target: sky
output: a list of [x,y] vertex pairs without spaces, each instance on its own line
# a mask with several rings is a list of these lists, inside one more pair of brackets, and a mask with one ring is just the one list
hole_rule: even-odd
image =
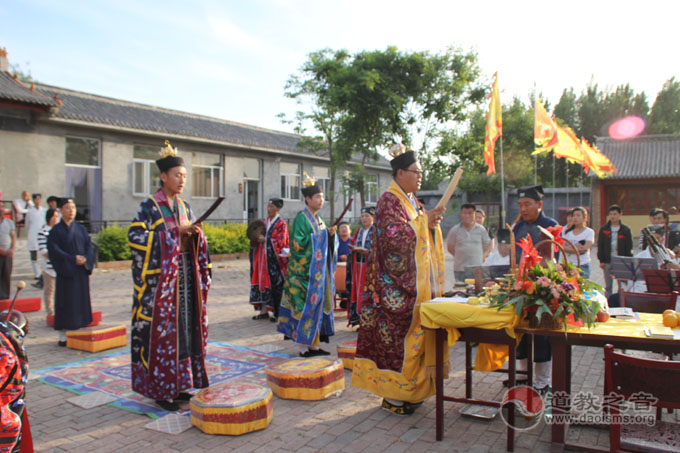
[[673,0],[599,0],[559,2],[544,1],[428,1],[336,0],[158,1],[128,0],[102,1],[0,0],[0,46],[7,50],[10,63],[29,71],[34,79],[50,85],[268,128],[292,132],[292,126],[281,123],[276,114],[283,113],[291,117],[298,108],[293,100],[284,97],[284,85],[291,75],[296,74],[311,52],[325,48],[344,49],[354,52],[397,46],[400,50],[442,52],[450,46],[477,53],[484,80],[489,80],[498,71],[502,102],[510,102],[515,95],[527,101],[534,87],[554,106],[564,88],[573,87],[579,94],[591,80],[606,89],[629,83],[635,92],[645,91],[651,106],[663,83],[672,76],[680,77],[677,19],[680,15],[680,2]]

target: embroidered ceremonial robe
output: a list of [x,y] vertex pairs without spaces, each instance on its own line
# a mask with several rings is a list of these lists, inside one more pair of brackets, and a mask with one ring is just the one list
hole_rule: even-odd
[[284,250],[289,248],[289,235],[287,226],[285,221],[277,215],[274,219],[264,219],[266,227],[265,242],[250,248],[251,278],[250,303],[254,305],[256,310],[260,310],[262,304],[265,304],[277,317],[283,290],[288,261],[288,257],[282,257]]
[[[359,314],[361,310],[361,296],[363,292],[366,278],[368,256],[352,251],[351,256],[347,263],[346,284],[347,291],[349,295],[349,314],[348,325],[357,324],[359,321]],[[371,249],[374,226],[372,224],[367,230],[363,227],[356,231],[352,237],[350,243],[354,250],[357,248]]]
[[[127,234],[132,253],[133,267],[132,271],[134,287],[133,298],[131,341],[131,378],[133,390],[152,399],[169,399],[190,388],[206,388],[209,384],[205,361],[208,330],[206,310],[207,296],[211,280],[209,255],[206,238],[203,233],[180,238],[178,225],[190,224],[191,212],[189,205],[176,196],[175,206],[171,207],[163,191],[159,189],[154,195],[142,202]],[[185,241],[184,254],[180,250],[181,240]]]
[[[54,302],[54,330],[75,330],[89,325],[92,321],[92,316],[89,280],[94,264],[94,253],[90,238],[85,228],[74,221],[69,226],[62,220],[52,228],[48,237],[48,255],[56,274],[56,284]],[[76,254],[86,257],[86,265],[76,265]]]
[[[352,380],[352,385],[362,388],[382,397],[411,402],[419,402],[435,393],[435,332],[423,330],[420,320],[420,304],[442,294],[445,277],[442,233],[439,225],[432,232],[429,228],[426,214],[415,207],[404,191],[393,180],[388,189],[380,198],[376,207],[375,231],[362,305]],[[445,348],[444,364],[448,364],[448,348]]]
[[297,343],[316,347],[322,341],[328,342],[328,337],[334,335],[333,309],[335,290],[334,276],[335,270],[335,258],[333,254],[333,241],[327,230],[323,220],[319,215],[315,216],[306,208],[295,217],[290,235],[290,255],[279,314],[278,332],[282,333]]

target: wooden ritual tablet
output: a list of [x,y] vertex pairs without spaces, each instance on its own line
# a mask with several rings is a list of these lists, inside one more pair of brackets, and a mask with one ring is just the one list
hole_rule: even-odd
[[355,356],[357,345],[357,340],[354,340],[341,343],[337,347],[337,351],[338,357],[342,362],[345,369],[352,370],[353,368],[353,361]]
[[345,389],[345,380],[342,362],[336,359],[321,357],[314,357],[310,358],[296,358],[274,365],[266,370],[267,378],[267,384],[278,397],[285,399],[310,400],[321,400],[340,392]]
[[90,352],[96,352],[126,345],[126,329],[124,325],[100,325],[102,326],[85,327],[75,331],[67,331],[67,347]]
[[200,391],[190,400],[190,419],[192,424],[207,434],[239,435],[266,428],[273,418],[273,400],[272,391],[268,388],[258,384],[247,382],[228,382],[215,385]]

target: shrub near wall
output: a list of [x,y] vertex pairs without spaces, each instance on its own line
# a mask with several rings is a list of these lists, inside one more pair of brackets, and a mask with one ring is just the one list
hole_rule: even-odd
[[[205,224],[203,229],[208,241],[210,255],[221,254],[245,253],[249,252],[250,244],[246,236],[247,225],[241,224],[227,224],[216,226]],[[131,252],[128,243],[128,227],[123,227],[115,225],[101,230],[96,237],[95,240],[99,247],[98,256],[99,262],[131,260]]]
[[115,225],[102,229],[95,238],[98,247],[98,261],[102,262],[111,261],[119,261],[131,259],[131,252],[128,243],[128,227]]
[[209,249],[211,255],[220,254],[247,253],[250,248],[250,243],[246,235],[247,225],[243,224],[225,224],[217,226],[205,224],[203,230],[207,237]]

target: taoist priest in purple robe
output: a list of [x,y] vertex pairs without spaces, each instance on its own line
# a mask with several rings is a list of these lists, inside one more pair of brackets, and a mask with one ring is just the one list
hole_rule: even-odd
[[207,296],[211,280],[210,262],[206,238],[200,224],[192,223],[192,215],[189,205],[179,197],[186,182],[187,174],[183,159],[176,155],[177,151],[167,142],[162,151],[162,158],[156,161],[160,170],[161,188],[142,203],[129,229],[128,237],[133,259],[133,299],[131,345],[131,378],[133,390],[156,401],[157,406],[169,411],[178,411],[180,402],[187,401],[193,396],[186,390],[193,388],[205,388],[209,386],[205,363],[208,329],[206,311]]

